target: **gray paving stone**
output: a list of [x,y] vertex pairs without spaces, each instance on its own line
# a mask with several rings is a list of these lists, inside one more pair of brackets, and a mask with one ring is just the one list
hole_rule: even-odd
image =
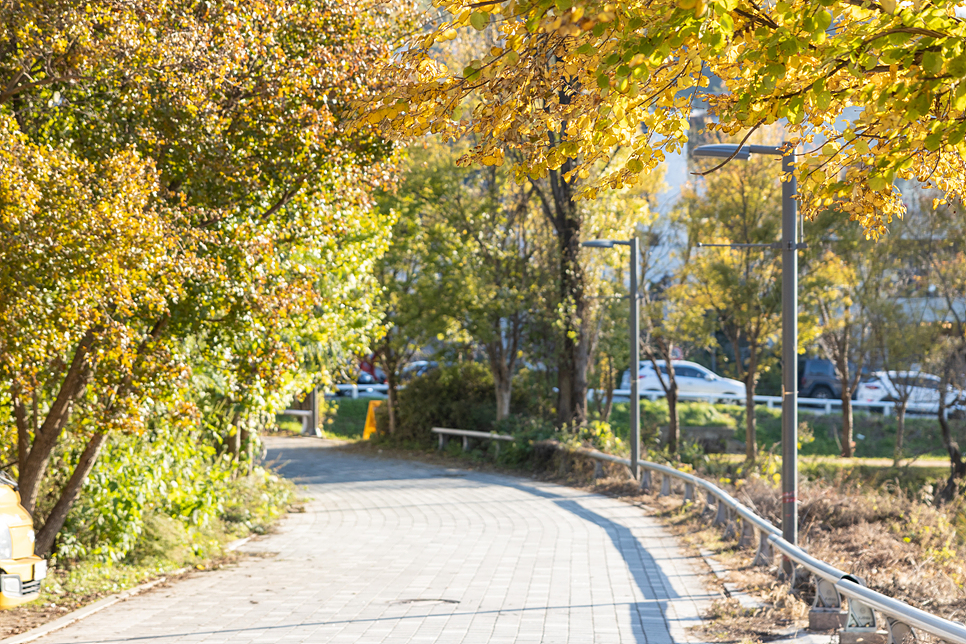
[[520,478],[455,470],[409,462],[366,458],[342,453],[315,439],[268,438],[269,460],[277,461],[283,473],[303,486],[306,513],[289,514],[275,533],[249,542],[241,549],[254,555],[232,568],[201,574],[127,600],[39,641],[43,644],[150,643],[313,644],[536,644],[595,643],[678,644],[695,641],[688,631],[715,594],[707,592],[697,561],[686,557],[666,530],[632,506],[599,495]]

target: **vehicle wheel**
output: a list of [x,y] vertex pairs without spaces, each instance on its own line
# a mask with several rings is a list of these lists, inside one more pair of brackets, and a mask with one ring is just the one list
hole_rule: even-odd
[[827,400],[834,398],[833,393],[828,387],[822,386],[814,388],[809,397],[817,399]]

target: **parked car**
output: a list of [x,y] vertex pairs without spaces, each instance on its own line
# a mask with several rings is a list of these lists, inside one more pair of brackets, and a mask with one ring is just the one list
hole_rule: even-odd
[[404,368],[400,375],[401,381],[407,382],[413,378],[423,376],[439,367],[438,362],[434,361],[419,360],[411,363]]
[[34,546],[35,536],[31,517],[22,505],[16,482],[5,473],[0,471],[0,609],[7,609],[38,598],[42,581],[46,576],[48,562],[34,554]]
[[[738,396],[745,396],[746,388],[743,382],[719,376],[703,366],[693,362],[672,360],[679,393],[698,396],[707,395],[712,398],[723,395]],[[641,361],[639,372],[639,390],[643,396],[657,392],[663,394],[664,390],[652,363],[648,361]],[[630,389],[630,370],[626,370],[622,376],[621,389]],[[668,373],[665,361],[657,361],[658,368],[666,383]]]
[[[941,379],[934,375],[916,371],[879,371],[873,373],[870,377],[862,380],[857,388],[856,399],[865,402],[896,402],[907,393],[909,405],[938,408],[940,393]],[[963,397],[963,392],[947,386],[946,403],[951,404]]]
[[373,374],[366,371],[361,372],[357,380],[357,384],[362,385],[385,384],[387,379],[385,374],[380,368],[375,368],[375,373]]
[[842,385],[831,361],[823,359],[804,359],[799,362],[799,396],[803,398],[830,399],[841,399]]

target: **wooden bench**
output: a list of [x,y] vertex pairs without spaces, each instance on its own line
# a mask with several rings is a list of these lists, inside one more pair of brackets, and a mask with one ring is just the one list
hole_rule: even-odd
[[442,450],[447,443],[450,436],[457,436],[462,437],[462,446],[464,451],[469,450],[469,439],[473,438],[478,439],[492,440],[496,441],[496,457],[499,453],[500,441],[507,441],[511,442],[515,441],[515,437],[508,435],[503,435],[492,432],[485,432],[435,427],[430,430],[438,435],[439,439],[438,449]]

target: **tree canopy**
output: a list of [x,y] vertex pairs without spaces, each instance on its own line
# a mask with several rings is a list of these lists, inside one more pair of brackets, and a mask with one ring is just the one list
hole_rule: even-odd
[[[375,325],[370,284],[373,259],[384,242],[385,220],[370,215],[372,190],[388,180],[387,144],[365,130],[349,136],[344,121],[348,106],[379,88],[369,74],[377,58],[388,54],[397,24],[382,7],[327,1],[276,0],[250,4],[175,2],[30,2],[0,7],[0,133],[5,141],[0,157],[0,384],[8,390],[16,422],[18,471],[25,507],[49,510],[38,536],[38,552],[48,551],[110,431],[140,433],[160,406],[181,404],[184,412],[197,400],[190,376],[202,374],[232,403],[229,418],[281,407],[292,394],[305,344],[324,345],[332,356],[362,349]],[[49,460],[66,430],[87,443],[63,489],[43,487]]]
[[[394,82],[369,105],[365,119],[400,135],[417,136],[432,131],[456,138],[473,131],[480,141],[464,160],[500,165],[512,150],[517,175],[539,177],[562,167],[566,178],[589,178],[590,169],[622,145],[631,152],[596,180],[582,184],[579,195],[592,199],[601,188],[633,184],[662,161],[666,151],[679,151],[687,140],[691,111],[705,104],[717,119],[710,127],[735,136],[784,119],[789,143],[804,156],[798,168],[804,211],[811,216],[835,201],[872,236],[881,234],[892,217],[905,211],[893,180],[911,177],[938,187],[946,197],[963,195],[966,92],[966,23],[956,16],[957,2],[907,2],[859,0],[784,1],[763,4],[742,0],[659,0],[644,3],[633,0],[513,0],[507,1],[435,0],[439,15],[431,30],[414,35],[387,70]],[[492,31],[494,45],[481,48],[454,70],[441,63],[440,48],[467,30]]]

